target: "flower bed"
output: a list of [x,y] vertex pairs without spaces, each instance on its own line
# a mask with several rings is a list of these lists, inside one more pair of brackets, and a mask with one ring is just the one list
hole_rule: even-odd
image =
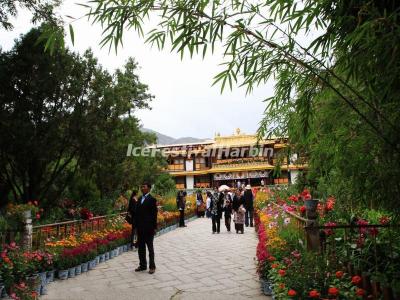
[[[318,205],[318,217],[321,222],[326,225],[319,233],[323,247],[314,252],[307,249],[304,229],[291,214],[300,214],[305,215],[304,200],[310,197],[309,193],[306,189],[299,195],[290,195],[284,198],[280,196],[273,199],[281,205],[268,204],[260,206],[255,218],[256,228],[259,240],[257,248],[258,271],[266,292],[273,293],[275,299],[356,299],[371,298],[394,299],[399,296],[399,272],[400,262],[397,254],[399,250],[399,235],[389,236],[393,233],[390,228],[362,227],[371,224],[366,219],[358,218],[354,222],[355,230],[350,226],[339,227],[338,223],[343,221],[340,213],[335,210],[335,199],[331,196],[324,202]],[[371,218],[373,222],[379,219],[381,224],[387,224],[391,217],[375,214],[375,220]]]

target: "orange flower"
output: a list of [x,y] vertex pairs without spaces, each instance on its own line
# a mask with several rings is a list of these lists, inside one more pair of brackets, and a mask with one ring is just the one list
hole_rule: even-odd
[[297,292],[295,290],[291,289],[288,291],[288,296],[293,297],[297,295]]
[[284,269],[280,269],[278,272],[280,276],[285,276],[286,275],[286,271]]
[[336,278],[341,279],[343,277],[344,273],[343,271],[337,271],[336,274]]
[[3,259],[6,264],[12,263],[11,262],[11,261],[8,257],[4,257]]
[[313,290],[309,292],[309,297],[312,298],[318,298],[320,297],[320,293],[316,290]]
[[356,295],[359,296],[364,296],[365,295],[365,291],[363,290],[364,289],[358,288],[356,290]]
[[360,276],[356,275],[357,276],[353,276],[351,282],[353,283],[351,284],[358,285],[362,280],[362,278]]
[[280,289],[284,289],[285,288],[285,284],[284,283],[280,283],[279,286]]
[[339,290],[335,287],[330,287],[328,290],[328,294],[333,296],[337,296],[339,294]]
[[275,263],[271,265],[271,268],[274,269],[278,268],[279,265]]

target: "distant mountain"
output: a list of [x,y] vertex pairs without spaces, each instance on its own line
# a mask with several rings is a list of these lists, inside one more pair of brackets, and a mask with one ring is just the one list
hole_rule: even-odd
[[209,139],[203,139],[191,137],[174,138],[160,133],[151,129],[141,127],[143,128],[140,129],[144,132],[148,132],[153,133],[157,136],[157,144],[165,145],[176,144],[194,143],[198,142],[202,142],[207,140]]

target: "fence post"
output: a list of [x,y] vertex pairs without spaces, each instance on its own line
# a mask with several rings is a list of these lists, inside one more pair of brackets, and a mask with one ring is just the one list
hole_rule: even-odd
[[22,244],[24,249],[31,250],[32,248],[32,235],[33,231],[31,211],[29,210],[28,210],[24,212],[24,217],[25,219],[24,224],[24,228]]
[[317,228],[318,224],[317,220],[308,219],[306,223],[306,229],[305,227],[306,232],[307,248],[309,250],[314,251],[318,251],[319,249],[320,244],[319,237],[319,229]]

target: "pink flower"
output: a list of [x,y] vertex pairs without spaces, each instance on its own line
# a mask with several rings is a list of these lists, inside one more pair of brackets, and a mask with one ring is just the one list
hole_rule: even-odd
[[300,259],[301,257],[301,253],[297,250],[294,251],[290,253],[297,259]]

